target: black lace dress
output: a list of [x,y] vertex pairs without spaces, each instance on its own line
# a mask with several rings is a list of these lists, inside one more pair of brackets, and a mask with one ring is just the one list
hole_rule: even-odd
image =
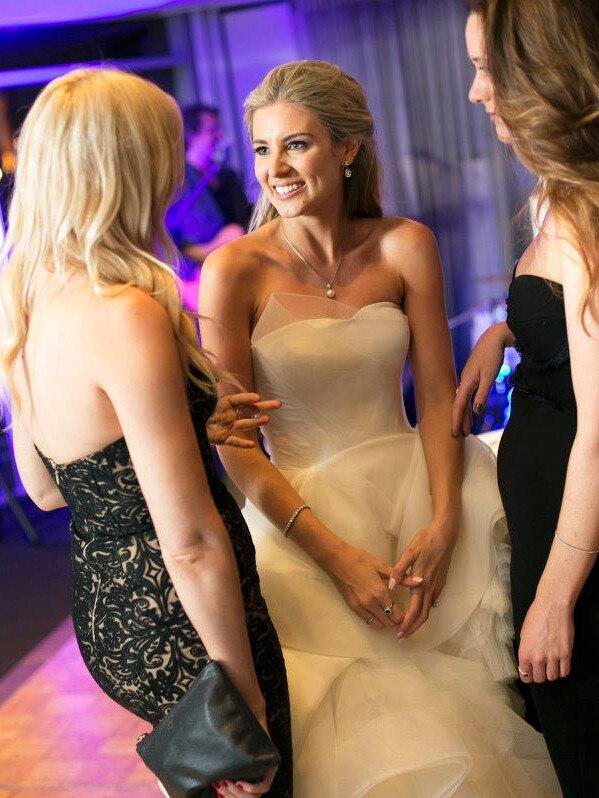
[[[510,420],[503,434],[498,455],[499,486],[506,513],[512,544],[511,586],[517,642],[527,612],[534,599],[536,588],[547,560],[557,526],[570,452],[576,432],[576,406],[571,374],[564,304],[561,286],[534,275],[522,275],[512,280],[508,300],[508,326],[516,338],[521,361],[516,371]],[[599,566],[595,565],[578,600],[575,615],[576,632],[571,674],[568,678],[531,686],[532,695],[546,741],[566,798],[598,798],[599,787]]]
[[[87,668],[102,690],[122,706],[154,725],[163,717],[166,709],[184,694],[207,660],[207,651],[180,604],[162,558],[157,537],[123,437],[91,455],[66,464],[58,464],[39,452],[72,512],[73,617],[78,643]],[[248,629],[257,674],[266,703],[270,733],[281,754],[282,763],[268,795],[273,798],[292,798],[292,775],[290,715],[285,667],[280,644],[261,593],[251,536],[236,503],[216,474],[204,425],[213,408],[213,401],[194,388],[191,392],[190,407],[213,499],[229,533],[239,570]]]

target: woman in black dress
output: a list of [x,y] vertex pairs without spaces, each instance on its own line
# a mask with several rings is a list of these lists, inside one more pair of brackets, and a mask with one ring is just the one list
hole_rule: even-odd
[[468,403],[474,393],[474,412],[480,412],[503,359],[503,347],[515,345],[522,356],[515,377],[511,418],[502,437],[498,460],[498,478],[512,539],[512,596],[521,680],[529,684],[544,734],[566,798],[590,798],[599,794],[599,520],[597,477],[599,473],[599,109],[599,7],[594,0],[505,0],[476,4],[468,22],[467,42],[477,73],[470,98],[485,105],[495,122],[500,138],[512,145],[525,166],[541,178],[537,192],[538,208],[548,208],[539,233],[517,265],[509,290],[507,324],[494,325],[479,341],[464,370],[455,405],[454,434],[469,433]]
[[[72,511],[74,619],[81,654],[94,679],[112,699],[154,725],[184,693],[209,657],[219,661],[282,753],[282,766],[255,785],[216,784],[217,794],[227,798],[253,794],[292,798],[291,740],[286,679],[281,649],[260,590],[251,538],[236,505],[213,470],[206,424],[214,441],[248,446],[234,432],[266,421],[262,411],[277,405],[249,394],[216,401],[216,371],[197,345],[193,321],[182,311],[175,275],[164,259],[169,250],[162,219],[184,167],[181,117],[174,100],[148,81],[116,70],[81,69],[50,83],[37,98],[23,126],[8,236],[10,259],[1,283],[2,321],[1,367],[12,398],[15,453],[21,477],[32,498],[44,509],[68,504]],[[235,407],[250,401],[258,418],[236,420]]]

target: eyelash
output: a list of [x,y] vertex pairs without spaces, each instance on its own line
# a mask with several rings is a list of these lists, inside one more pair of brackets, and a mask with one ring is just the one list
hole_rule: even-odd
[[[286,149],[291,150],[302,148],[303,149],[307,149],[307,142],[300,140],[293,140],[287,144]],[[259,146],[253,149],[256,155],[262,155],[266,154],[267,146]],[[299,147],[294,147],[291,145],[299,145]]]

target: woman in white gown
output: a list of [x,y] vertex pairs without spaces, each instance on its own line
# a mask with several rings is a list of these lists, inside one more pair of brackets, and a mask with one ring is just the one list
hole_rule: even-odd
[[[262,587],[284,648],[291,693],[297,798],[541,798],[560,795],[542,738],[514,712],[505,682],[514,677],[506,581],[509,557],[492,453],[481,442],[452,438],[451,421],[455,376],[444,304],[442,275],[434,236],[416,221],[382,217],[372,117],[360,86],[339,68],[321,61],[287,63],[271,72],[245,102],[262,196],[256,210],[254,232],[210,255],[203,269],[200,296],[203,342],[236,382],[284,401],[264,434],[269,458],[257,450],[222,451],[223,464],[250,502],[244,511],[256,546]],[[408,424],[402,403],[401,377],[408,353],[416,386],[418,430]],[[231,784],[222,792],[227,798],[244,794]]]

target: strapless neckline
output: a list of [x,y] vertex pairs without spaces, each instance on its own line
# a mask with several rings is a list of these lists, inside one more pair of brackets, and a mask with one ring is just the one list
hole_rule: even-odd
[[[34,442],[34,448],[42,460],[50,464],[55,475],[57,470],[64,471],[71,469],[76,469],[88,462],[95,462],[104,457],[109,457],[113,452],[117,452],[127,459],[131,459],[125,435],[121,435],[101,446],[92,452],[75,457],[69,460],[58,461],[48,455]],[[192,417],[197,419],[202,423],[208,418],[213,409],[217,399],[207,395],[192,383],[189,383],[189,407]]]
[[[308,323],[318,321],[324,321],[332,323],[348,323],[356,320],[369,311],[385,307],[397,311],[399,315],[407,320],[407,314],[394,302],[389,300],[374,302],[357,308],[339,300],[314,295],[291,292],[272,292],[264,308],[253,329],[250,340],[252,345],[271,336],[275,333],[294,325],[302,323]],[[278,297],[296,297],[302,300],[313,300],[318,304],[329,303],[333,306],[340,306],[353,311],[348,317],[340,317],[323,315],[313,316],[298,316],[287,323],[269,332],[258,338],[256,334],[266,318],[272,306],[277,304],[293,317],[294,312],[280,302]]]
[[563,284],[557,281],[551,279],[539,274],[531,273],[527,273],[517,274],[515,272],[513,277],[512,282],[513,283],[524,278],[529,278],[540,280],[546,283],[549,283],[563,289]]
[[114,449],[122,447],[126,448],[126,443],[124,435],[109,442],[91,453],[77,457],[69,461],[59,462],[55,460],[46,454],[34,443],[34,447],[38,455],[44,460],[48,461],[51,465],[53,469],[66,469],[71,467],[80,465],[87,461],[91,461],[108,454]]

